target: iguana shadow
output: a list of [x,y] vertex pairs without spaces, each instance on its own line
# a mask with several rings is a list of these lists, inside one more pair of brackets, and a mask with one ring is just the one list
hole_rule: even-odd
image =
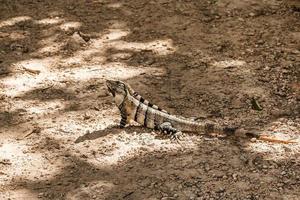
[[[79,143],[83,142],[87,140],[94,140],[99,138],[104,137],[110,134],[118,134],[122,132],[122,131],[126,131],[127,133],[140,132],[143,130],[144,130],[147,128],[145,128],[141,126],[130,126],[123,128],[121,128],[117,125],[112,125],[114,126],[110,126],[102,130],[97,130],[92,132],[88,132],[82,136],[80,136],[73,142],[75,143]],[[149,129],[147,129],[147,130],[151,130]]]
[[[97,130],[92,132],[88,132],[82,136],[80,136],[73,142],[75,143],[79,143],[83,142],[87,140],[94,140],[99,138],[104,137],[110,134],[118,134],[122,132],[122,131],[126,131],[127,133],[142,132],[149,131],[153,131],[152,129],[146,128],[142,126],[133,126],[135,125],[128,126],[124,128],[121,128],[117,125],[112,125],[114,126],[110,126],[102,130]],[[224,140],[232,138],[230,136],[209,134],[203,134],[200,136],[203,136],[206,140],[217,139]],[[155,137],[155,138],[166,139],[170,139],[167,135],[160,133],[162,132],[158,132],[154,131],[157,133]],[[195,133],[184,133],[184,135],[192,135]]]

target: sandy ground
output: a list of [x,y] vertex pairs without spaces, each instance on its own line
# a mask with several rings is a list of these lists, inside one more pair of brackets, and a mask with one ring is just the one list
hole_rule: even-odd
[[[145,199],[149,200],[194,199],[272,199],[297,200],[300,195],[300,8],[299,1],[269,0],[210,0],[206,1],[176,0],[129,0],[125,1],[79,0],[52,1],[42,0],[1,0],[0,5],[0,199]],[[131,84],[134,89],[148,99],[174,114],[194,118],[212,120],[221,123],[238,125],[242,127],[260,129],[271,135],[285,139],[293,139],[297,144],[277,144],[251,140],[247,138],[219,138],[196,135],[186,135],[180,144],[172,142],[167,138],[150,130],[134,126],[123,129],[108,128],[118,122],[120,117],[104,85],[105,78],[121,79]]]

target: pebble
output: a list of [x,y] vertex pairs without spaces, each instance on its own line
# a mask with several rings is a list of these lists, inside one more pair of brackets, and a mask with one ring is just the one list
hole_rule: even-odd
[[38,198],[42,198],[44,195],[44,193],[39,193],[38,196]]
[[267,169],[269,167],[267,165],[263,165],[263,169]]
[[219,193],[223,193],[225,190],[225,188],[221,187],[215,192]]
[[173,200],[175,198],[171,197],[162,197],[161,200]]
[[234,180],[237,180],[238,175],[237,174],[233,174],[232,176]]
[[256,14],[252,12],[248,15],[251,17],[254,17],[255,15]]

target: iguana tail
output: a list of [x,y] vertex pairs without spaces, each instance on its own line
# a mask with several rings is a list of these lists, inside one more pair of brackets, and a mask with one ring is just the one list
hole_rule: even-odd
[[270,142],[274,143],[291,144],[297,143],[296,141],[290,140],[285,140],[276,138],[262,133],[263,132],[257,131],[249,131],[242,129],[238,129],[235,131],[236,135],[243,135],[250,138],[256,138],[258,140]]

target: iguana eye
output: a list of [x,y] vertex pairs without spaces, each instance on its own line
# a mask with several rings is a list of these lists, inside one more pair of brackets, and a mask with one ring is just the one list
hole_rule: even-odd
[[126,89],[126,87],[124,83],[120,82],[119,82],[121,87],[123,88],[121,89]]

